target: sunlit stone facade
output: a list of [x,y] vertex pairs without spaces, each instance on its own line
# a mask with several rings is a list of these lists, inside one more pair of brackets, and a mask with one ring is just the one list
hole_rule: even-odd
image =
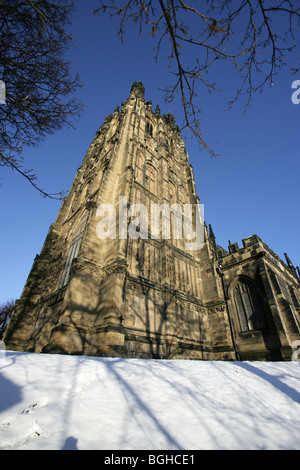
[[[218,245],[213,231],[203,220],[192,169],[184,143],[172,114],[161,115],[158,105],[153,112],[151,102],[145,100],[143,83],[135,82],[128,99],[107,118],[96,134],[76,175],[68,195],[63,202],[56,220],[51,226],[40,255],[36,257],[21,297],[18,301],[4,339],[7,347],[24,351],[70,354],[154,358],[176,358],[220,360],[253,359],[290,360],[299,336],[299,274],[288,258],[284,264],[256,235],[244,239],[242,248],[232,243],[226,250]],[[198,242],[192,242],[191,232],[197,240],[196,222],[200,227]],[[155,208],[159,211],[154,226],[152,214]]]

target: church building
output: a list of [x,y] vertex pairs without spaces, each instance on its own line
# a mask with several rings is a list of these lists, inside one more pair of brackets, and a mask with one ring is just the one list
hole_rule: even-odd
[[31,352],[138,358],[225,360],[291,360],[295,345],[300,339],[300,274],[286,254],[283,262],[256,234],[243,239],[241,248],[235,242],[224,248],[218,245],[211,226],[204,221],[187,152],[174,117],[170,114],[162,115],[158,106],[153,111],[151,102],[144,98],[145,89],[141,82],[135,82],[126,101],[107,118],[97,132],[76,175],[67,197],[63,201],[55,222],[51,225],[40,254],[36,256],[21,296],[17,302],[10,322],[3,339],[8,349]]

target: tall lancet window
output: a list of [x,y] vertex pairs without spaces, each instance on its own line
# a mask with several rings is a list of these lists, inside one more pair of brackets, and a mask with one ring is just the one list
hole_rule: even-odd
[[151,136],[153,135],[153,128],[152,124],[150,124],[147,120],[145,130],[146,134],[147,136],[147,134]]
[[67,258],[65,265],[64,270],[60,284],[60,288],[65,286],[69,282],[70,273],[72,262],[78,255],[86,224],[88,213],[85,213],[81,219],[74,233],[68,253]]
[[266,324],[258,293],[254,285],[251,283],[244,280],[240,280],[237,284],[235,288],[235,300],[239,317],[242,332],[243,331],[260,330],[266,327]]
[[157,170],[150,164],[146,162],[145,161],[144,174],[144,184],[146,188],[154,194],[157,194]]

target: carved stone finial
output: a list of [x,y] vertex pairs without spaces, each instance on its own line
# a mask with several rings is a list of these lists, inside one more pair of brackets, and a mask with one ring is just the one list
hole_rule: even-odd
[[287,263],[290,268],[294,268],[295,269],[290,259],[287,254],[288,253],[284,253],[284,255],[286,259]]

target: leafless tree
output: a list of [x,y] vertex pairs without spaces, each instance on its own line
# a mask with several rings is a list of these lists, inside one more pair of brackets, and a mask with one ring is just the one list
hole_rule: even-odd
[[0,305],[0,340],[1,340],[5,331],[7,325],[11,316],[15,303],[14,299],[9,301],[5,302]]
[[[246,96],[245,107],[249,107],[255,93],[262,91],[266,84],[273,84],[273,77],[285,64],[287,54],[295,48],[300,36],[300,5],[298,0],[213,0],[209,1],[177,0],[99,0],[100,6],[94,10],[95,14],[108,13],[119,18],[119,27],[118,34],[123,42],[127,25],[131,23],[138,25],[140,35],[146,26],[155,40],[155,59],[157,60],[162,50],[163,43],[167,43],[169,50],[169,65],[174,81],[163,90],[166,102],[173,102],[176,96],[179,96],[183,107],[184,117],[182,128],[189,129],[197,139],[201,148],[205,148],[211,156],[215,156],[213,148],[207,144],[202,135],[198,99],[199,92],[205,87],[210,92],[214,92],[217,88],[214,76],[208,73],[221,61],[230,62],[241,76],[241,84],[230,102],[229,107],[242,95]],[[294,73],[299,71],[300,67],[293,68]]]
[[71,126],[79,115],[81,110],[81,103],[72,96],[80,84],[78,76],[72,77],[70,71],[70,65],[64,58],[64,54],[72,42],[72,38],[66,29],[70,22],[73,9],[73,0],[5,0],[0,2],[0,32],[1,36],[0,53],[0,79],[5,85],[5,104],[0,104],[0,165],[9,167],[21,174],[45,197],[60,199],[62,194],[51,194],[39,187],[36,176],[33,170],[24,168],[23,153],[24,148],[28,146],[37,146],[47,134],[51,134],[65,126]]

